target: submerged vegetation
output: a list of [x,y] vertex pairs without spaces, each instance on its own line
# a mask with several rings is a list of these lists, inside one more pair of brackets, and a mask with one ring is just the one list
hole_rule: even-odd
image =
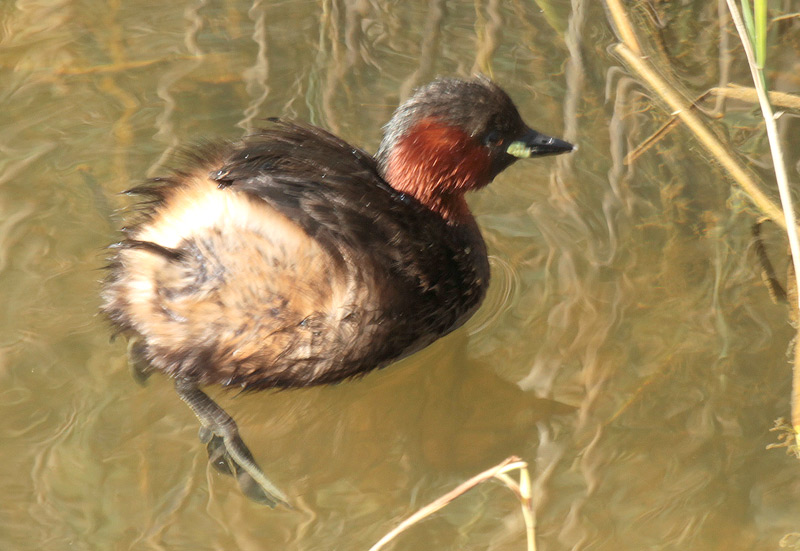
[[[796,289],[800,286],[800,245],[789,182],[781,144],[776,125],[776,116],[772,108],[764,71],[767,55],[768,14],[766,0],[755,0],[752,10],[748,0],[742,0],[742,16],[734,0],[726,0],[731,18],[738,32],[755,87],[755,96],[763,114],[781,203],[780,209],[769,197],[762,184],[737,161],[730,148],[719,142],[696,113],[698,101],[689,102],[680,95],[681,84],[666,80],[663,76],[672,74],[668,67],[654,67],[648,57],[644,55],[635,30],[622,3],[617,0],[607,0],[607,7],[623,41],[612,48],[672,110],[671,120],[664,128],[671,128],[675,119],[682,121],[744,190],[766,218],[785,228],[790,245],[792,261],[787,279],[789,291],[783,295],[793,298],[788,305],[791,311],[790,318],[796,320],[800,306]],[[789,449],[800,458],[800,347],[795,346],[791,408],[791,423],[788,428],[794,436],[794,444],[789,444]],[[797,108],[800,103],[800,97],[785,93],[775,97],[785,106]],[[728,82],[730,95],[743,99],[752,98],[752,94],[743,95],[740,88]],[[655,140],[652,136],[640,147],[650,147]],[[713,92],[724,96],[728,93],[726,87]],[[665,132],[659,131],[656,136],[663,136]],[[770,276],[769,281],[776,282],[775,278]],[[719,33],[727,32],[723,26]],[[771,272],[771,266],[763,267]],[[721,17],[721,25],[726,21]]]

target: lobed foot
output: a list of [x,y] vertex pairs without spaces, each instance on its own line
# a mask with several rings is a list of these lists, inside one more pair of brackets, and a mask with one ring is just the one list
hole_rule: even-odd
[[251,500],[273,507],[280,505],[291,508],[285,494],[268,479],[255,460],[252,454],[241,438],[236,423],[226,412],[192,382],[183,380],[176,380],[175,386],[179,396],[193,411],[202,424],[199,435],[201,441],[206,445],[210,461],[216,470],[230,475],[235,476],[243,493]]

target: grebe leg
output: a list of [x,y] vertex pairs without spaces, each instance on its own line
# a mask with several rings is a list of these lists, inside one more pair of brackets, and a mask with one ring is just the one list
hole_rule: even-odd
[[207,446],[210,460],[217,470],[235,474],[243,493],[255,501],[274,507],[279,504],[290,508],[286,497],[265,475],[256,462],[252,454],[239,435],[238,428],[234,420],[193,382],[182,379],[176,379],[175,386],[178,395],[193,411],[201,423],[200,438]]

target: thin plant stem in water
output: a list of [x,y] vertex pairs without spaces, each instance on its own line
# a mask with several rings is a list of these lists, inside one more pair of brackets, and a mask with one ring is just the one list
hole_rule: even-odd
[[[789,184],[775,118],[767,93],[763,71],[763,65],[766,55],[766,24],[761,25],[760,21],[766,21],[766,0],[756,0],[753,36],[749,36],[744,22],[734,0],[727,0],[728,7],[744,48],[764,118],[781,202],[792,255],[796,288],[800,290],[800,239],[798,235]],[[800,446],[800,368],[795,360],[793,375],[792,402],[792,425],[795,435],[796,443]],[[757,56],[751,39],[759,46],[761,53]],[[800,308],[800,302],[796,302],[792,307]]]
[[[527,543],[527,551],[536,551],[535,534],[535,518],[533,512],[531,494],[531,482],[526,462],[515,456],[510,456],[495,466],[474,476],[422,508],[403,521],[371,547],[368,551],[378,551],[401,533],[444,507],[454,500],[480,484],[492,478],[497,478],[506,484],[519,499],[526,527]],[[514,470],[520,470],[519,482],[512,479],[507,473]]]

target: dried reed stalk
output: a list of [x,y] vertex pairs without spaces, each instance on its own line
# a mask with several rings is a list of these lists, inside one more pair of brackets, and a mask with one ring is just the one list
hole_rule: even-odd
[[[460,496],[482,483],[492,478],[497,478],[505,483],[517,496],[520,501],[526,525],[528,551],[536,551],[535,540],[535,526],[531,502],[531,492],[530,479],[526,462],[515,456],[510,456],[497,465],[474,476],[422,508],[403,521],[371,547],[369,551],[378,551],[402,532],[441,509]],[[520,470],[520,483],[516,482],[507,475],[508,472],[516,469]]]

